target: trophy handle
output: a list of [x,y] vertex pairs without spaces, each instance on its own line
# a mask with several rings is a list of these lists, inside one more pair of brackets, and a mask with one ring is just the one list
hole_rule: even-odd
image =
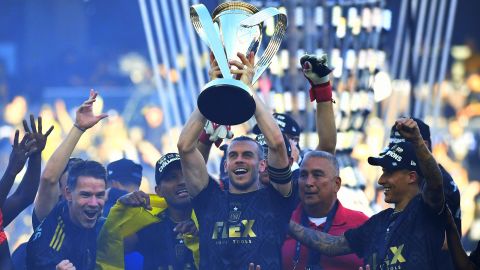
[[232,78],[227,59],[219,34],[216,30],[215,26],[207,8],[202,4],[198,4],[190,7],[190,15],[192,23],[196,31],[200,37],[207,45],[212,51],[217,62],[224,79],[225,78]]
[[262,10],[245,19],[240,22],[241,26],[248,27],[252,27],[256,26],[260,24],[269,18],[274,17],[275,21],[275,30],[265,50],[259,60],[255,65],[255,73],[252,82],[252,84],[256,82],[261,75],[269,65],[273,57],[277,52],[281,44],[283,38],[285,34],[287,25],[287,16],[279,11],[278,9],[271,7]]

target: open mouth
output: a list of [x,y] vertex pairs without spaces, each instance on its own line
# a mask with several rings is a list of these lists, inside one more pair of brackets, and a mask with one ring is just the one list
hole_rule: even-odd
[[389,192],[390,192],[391,188],[389,187],[384,187],[384,193]]
[[85,215],[90,219],[95,219],[97,217],[98,211],[96,210],[88,210],[84,211]]
[[176,191],[176,195],[183,197],[185,197],[189,195],[187,189],[181,189]]
[[234,170],[233,173],[238,176],[243,175],[247,173],[247,169],[243,168],[238,168]]

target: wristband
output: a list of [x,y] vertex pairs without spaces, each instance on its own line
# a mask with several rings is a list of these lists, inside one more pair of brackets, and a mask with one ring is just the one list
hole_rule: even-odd
[[83,128],[82,128],[76,123],[75,123],[72,125],[81,131],[84,132],[87,130]]
[[310,101],[314,101],[314,99],[317,103],[322,102],[330,101],[333,102],[332,95],[332,88],[329,82],[327,82],[322,84],[316,85],[312,85],[312,86],[309,92],[310,94]]
[[290,182],[292,177],[292,174],[290,166],[285,167],[287,168],[280,169],[274,168],[270,166],[268,166],[268,172],[270,180],[272,183],[281,184],[286,184]]

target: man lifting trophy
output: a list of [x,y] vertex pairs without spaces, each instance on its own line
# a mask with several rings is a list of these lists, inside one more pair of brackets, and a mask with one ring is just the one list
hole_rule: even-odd
[[279,48],[286,31],[287,17],[276,8],[267,8],[260,11],[253,5],[242,2],[227,2],[218,6],[213,13],[213,19],[204,4],[193,5],[190,9],[190,16],[194,27],[201,38],[211,50],[223,77],[211,81],[205,85],[197,100],[199,111],[209,120],[222,125],[236,125],[246,121],[255,113],[255,103],[252,96],[250,87],[233,77],[228,62],[230,60],[237,59],[237,53],[241,53],[247,56],[252,52],[256,54],[261,43],[263,26],[263,22],[270,18],[274,17],[275,30],[267,46],[254,67],[255,72],[252,82],[252,86],[269,65]]

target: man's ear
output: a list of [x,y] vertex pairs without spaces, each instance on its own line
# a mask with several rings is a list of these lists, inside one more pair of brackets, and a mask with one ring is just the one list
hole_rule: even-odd
[[259,172],[265,172],[267,168],[267,164],[266,160],[262,159],[264,160],[260,160],[259,165]]
[[418,182],[420,179],[419,175],[414,171],[410,171],[409,173],[409,177],[408,184],[414,184],[412,183],[418,184]]
[[158,196],[163,197],[162,195],[162,191],[160,185],[156,185],[155,188],[155,192]]
[[341,181],[342,181],[340,177],[338,176],[336,176],[334,180],[335,184],[335,192],[338,192],[341,186]]
[[73,201],[72,200],[72,190],[69,189],[71,188],[67,185],[66,187],[65,185],[65,197],[66,197],[65,199],[69,202]]

